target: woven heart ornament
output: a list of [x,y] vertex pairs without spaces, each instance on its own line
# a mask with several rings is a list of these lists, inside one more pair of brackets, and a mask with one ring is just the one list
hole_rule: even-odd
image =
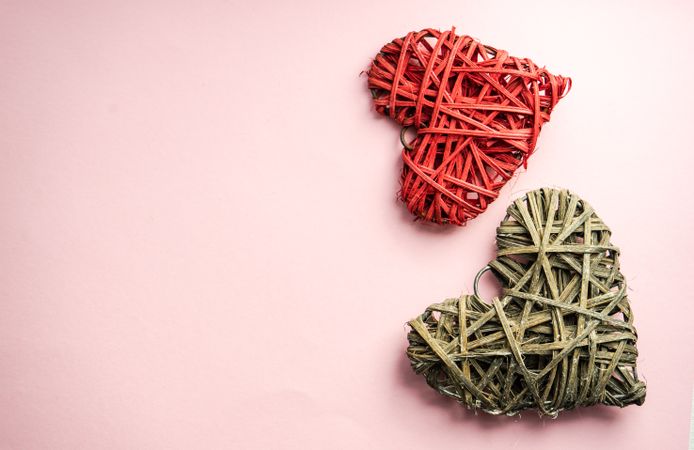
[[[554,106],[570,89],[571,79],[553,75],[528,59],[509,56],[507,52],[484,45],[468,36],[457,36],[454,30],[442,32],[426,29],[419,32],[412,32],[384,46],[373,61],[368,73],[368,81],[377,111],[392,118],[404,127],[401,136],[404,146],[400,198],[416,217],[442,224],[462,225],[484,211],[498,195],[499,191],[533,152],[542,125],[549,120]],[[405,138],[406,127],[416,128],[416,137],[408,142]]]
[[[479,408],[488,413],[513,415],[525,409],[535,409],[552,417],[562,410],[601,403],[622,407],[645,402],[646,385],[637,378],[637,335],[626,291],[626,283],[619,269],[619,250],[610,241],[610,230],[587,203],[570,192],[550,189],[532,191],[511,205],[497,230],[498,256],[482,270],[475,281],[475,295],[466,295],[429,306],[422,315],[410,321],[408,357],[415,372],[424,375],[428,384],[442,394],[452,397],[469,408]],[[477,280],[485,270],[491,270],[501,282],[504,294],[490,303],[483,302],[477,293]]]

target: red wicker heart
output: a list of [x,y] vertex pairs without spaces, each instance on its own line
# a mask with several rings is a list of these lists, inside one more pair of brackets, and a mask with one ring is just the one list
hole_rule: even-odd
[[551,111],[559,100],[569,92],[571,79],[553,75],[529,60],[510,56],[505,51],[486,46],[468,36],[457,36],[454,30],[442,32],[426,29],[419,32],[412,32],[384,46],[374,60],[368,72],[369,81],[377,111],[394,119],[404,127],[416,127],[416,137],[410,142],[404,141],[401,199],[416,217],[439,223],[462,225],[485,210],[520,165],[525,163],[534,149],[542,125],[550,119]]

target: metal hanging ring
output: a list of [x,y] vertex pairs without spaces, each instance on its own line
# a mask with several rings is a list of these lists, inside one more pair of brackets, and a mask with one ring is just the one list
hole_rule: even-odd
[[481,278],[486,272],[492,270],[491,266],[487,265],[481,269],[477,274],[475,277],[473,286],[474,294],[478,299],[482,300],[482,298],[479,293],[478,285]]
[[413,148],[406,140],[405,134],[410,128],[414,128],[411,126],[406,126],[401,129],[400,135],[400,139],[403,146],[410,152]]

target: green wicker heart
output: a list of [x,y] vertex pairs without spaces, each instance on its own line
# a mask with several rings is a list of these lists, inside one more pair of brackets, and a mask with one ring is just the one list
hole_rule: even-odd
[[543,414],[554,416],[561,410],[601,403],[622,407],[645,402],[646,386],[638,377],[636,369],[637,339],[623,275],[619,270],[619,249],[610,243],[611,232],[585,201],[565,190],[543,189],[531,192],[511,205],[497,231],[497,257],[479,273],[474,286],[483,272],[490,270],[500,279],[504,294],[490,303],[481,302],[479,295],[466,295],[429,306],[422,315],[410,321],[408,356],[415,372],[424,375],[429,385],[442,394],[452,397],[470,408],[478,408],[491,414],[515,414],[525,409],[536,409]]

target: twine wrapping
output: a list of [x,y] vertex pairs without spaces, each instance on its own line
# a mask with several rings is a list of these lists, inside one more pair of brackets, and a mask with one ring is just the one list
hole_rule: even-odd
[[645,401],[646,385],[637,378],[637,337],[623,276],[619,270],[619,250],[610,241],[611,232],[585,201],[565,190],[543,189],[531,192],[511,205],[497,230],[498,255],[481,273],[490,269],[502,283],[503,295],[489,303],[482,302],[478,295],[466,295],[429,306],[423,314],[410,322],[408,356],[415,372],[424,375],[428,384],[442,394],[455,398],[469,408],[479,408],[489,413],[512,415],[529,408],[536,408],[543,414],[554,416],[561,410],[600,403],[622,407],[632,404],[640,405]]
[[416,127],[416,138],[407,143],[402,132],[404,162],[399,197],[416,217],[442,224],[460,225],[484,211],[520,165],[525,163],[534,149],[542,125],[548,121],[555,105],[570,89],[571,79],[553,75],[528,59],[509,56],[507,52],[484,45],[470,37],[456,35],[455,30],[440,32],[432,29],[413,32],[384,46],[373,61],[368,73],[368,81],[377,111],[392,118],[405,127]]

